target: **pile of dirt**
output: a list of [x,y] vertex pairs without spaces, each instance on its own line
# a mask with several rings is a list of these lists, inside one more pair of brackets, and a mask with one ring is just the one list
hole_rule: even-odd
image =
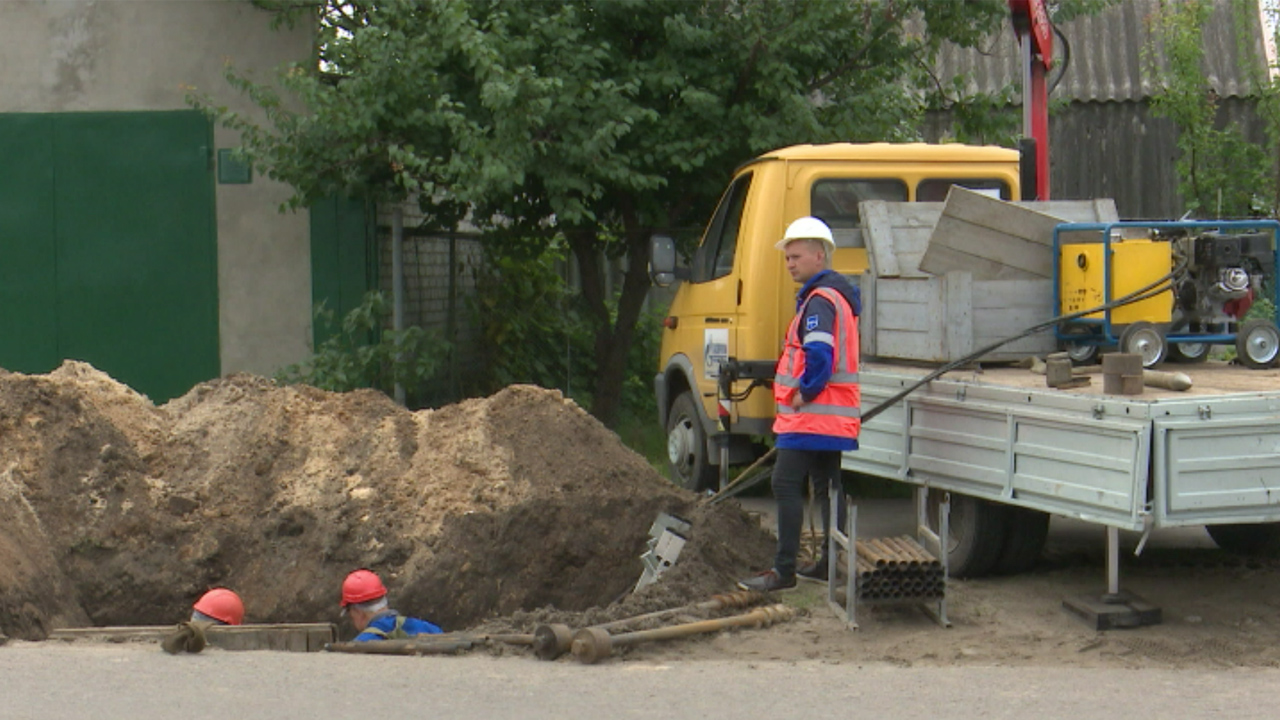
[[332,393],[243,374],[211,381],[160,407],[85,363],[69,362],[47,376],[0,372],[0,632],[36,640],[57,626],[165,624],[184,618],[195,598],[212,585],[233,587],[245,598],[248,622],[334,622],[341,579],[353,568],[368,567],[380,572],[398,608],[453,629],[548,606],[570,612],[605,606],[626,595],[637,581],[650,525],[660,511],[693,521],[692,535],[675,568],[632,603],[682,604],[730,589],[734,578],[771,557],[773,540],[736,506],[701,506],[696,496],[671,485],[594,418],[556,392],[524,385],[436,410],[407,412],[376,391]]

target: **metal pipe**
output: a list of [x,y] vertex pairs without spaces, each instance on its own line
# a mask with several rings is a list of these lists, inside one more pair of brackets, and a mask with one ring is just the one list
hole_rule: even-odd
[[1115,597],[1119,595],[1119,529],[1109,525],[1106,529],[1107,537],[1107,563],[1108,585],[1108,595]]
[[745,614],[611,636],[606,629],[587,628],[575,634],[572,644],[573,656],[585,664],[592,664],[610,656],[614,647],[630,646],[648,641],[680,638],[741,626],[768,627],[774,623],[793,619],[796,609],[780,604],[759,608]]
[[[697,603],[655,611],[591,626],[591,628],[609,631],[680,613],[701,610],[714,610],[747,608],[761,603],[766,597],[763,593],[739,590],[731,593],[714,595],[708,600]],[[539,625],[535,630],[532,643],[536,654],[540,659],[553,660],[571,649],[574,632],[569,626],[562,624]]]

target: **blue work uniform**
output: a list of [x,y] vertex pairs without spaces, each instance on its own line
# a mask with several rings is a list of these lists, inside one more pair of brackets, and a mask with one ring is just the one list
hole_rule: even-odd
[[390,639],[400,639],[427,634],[443,634],[442,629],[429,621],[401,615],[394,610],[386,610],[377,614],[354,640],[360,642]]

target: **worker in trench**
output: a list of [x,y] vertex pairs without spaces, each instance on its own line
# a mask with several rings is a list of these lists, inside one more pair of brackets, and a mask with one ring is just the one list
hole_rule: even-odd
[[[796,586],[797,575],[820,581],[828,580],[827,540],[830,530],[829,488],[833,482],[839,487],[842,452],[856,449],[860,423],[860,408],[858,319],[861,309],[859,290],[831,267],[836,246],[830,228],[818,217],[803,217],[790,224],[776,247],[784,252],[786,266],[793,279],[802,286],[797,295],[796,313],[787,330],[773,385],[776,407],[775,424],[777,457],[772,476],[772,487],[777,506],[777,550],[772,569],[737,583],[742,589],[760,591],[780,590]],[[821,555],[816,562],[797,568],[797,562],[804,509],[804,488],[811,479],[820,506],[824,532]]]
[[243,602],[236,592],[226,588],[213,588],[205,593],[194,603],[191,618],[191,622],[206,622],[211,624],[228,625],[242,625],[245,611]]
[[387,590],[378,575],[368,569],[360,569],[348,574],[342,585],[341,609],[351,620],[359,634],[353,639],[360,642],[388,639],[402,639],[421,635],[442,633],[441,628],[426,620],[405,616],[390,608]]
[[213,588],[203,594],[193,605],[190,620],[178,624],[172,632],[162,638],[161,647],[170,654],[176,654],[181,652],[200,653],[207,644],[205,629],[215,625],[242,625],[245,613],[244,604],[238,594],[228,588]]

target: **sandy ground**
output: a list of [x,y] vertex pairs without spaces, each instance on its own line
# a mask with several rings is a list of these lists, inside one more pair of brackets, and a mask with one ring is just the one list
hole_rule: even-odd
[[[1044,558],[1033,572],[1011,577],[951,581],[947,604],[951,628],[940,626],[916,605],[866,605],[857,614],[858,629],[850,631],[827,605],[825,585],[808,582],[779,594],[783,602],[806,610],[804,617],[766,629],[734,631],[698,640],[640,646],[626,653],[624,662],[722,659],[886,663],[904,667],[983,666],[1101,668],[1194,668],[1275,667],[1280,665],[1280,579],[1275,562],[1244,561],[1219,551],[1202,528],[1170,529],[1154,532],[1140,558],[1132,555],[1140,537],[1135,533],[1121,533],[1122,559],[1121,588],[1162,609],[1163,623],[1148,627],[1100,631],[1062,606],[1068,597],[1098,597],[1106,590],[1105,533],[1099,526],[1054,517]],[[909,532],[914,521],[908,500],[869,500],[859,504],[860,536],[874,537]],[[764,525],[769,525],[770,499],[746,499],[745,508],[762,513]]]

